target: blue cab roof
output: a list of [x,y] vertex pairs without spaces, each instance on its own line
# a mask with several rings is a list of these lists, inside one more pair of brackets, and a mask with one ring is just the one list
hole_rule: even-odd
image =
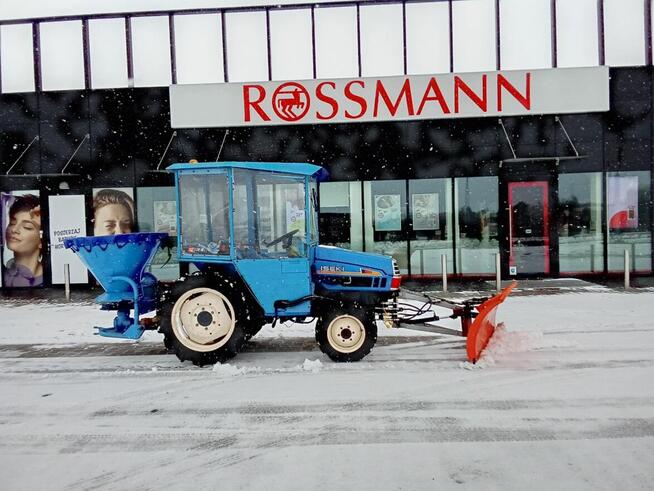
[[266,162],[200,162],[198,163],[174,163],[166,169],[170,171],[197,170],[224,169],[240,169],[288,174],[308,176],[316,176],[318,181],[323,181],[328,179],[328,172],[324,168],[317,165],[305,163],[288,163]]

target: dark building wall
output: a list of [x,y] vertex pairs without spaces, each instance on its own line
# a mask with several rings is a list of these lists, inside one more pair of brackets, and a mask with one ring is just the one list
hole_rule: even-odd
[[[159,181],[149,171],[156,167],[173,131],[170,127],[168,90],[164,88],[7,94],[0,96],[0,158],[5,172],[36,134],[40,137],[13,170],[12,174],[55,174],[61,170],[86,134],[91,136],[80,148],[66,171],[81,174],[80,185],[96,186],[113,185],[138,186]],[[477,175],[495,173],[499,161],[513,156],[496,118],[337,125],[259,127],[230,129],[220,160],[306,161],[327,165],[334,180],[356,180]],[[650,169],[652,145],[652,68],[643,67],[611,69],[611,110],[607,113],[561,115],[561,120],[579,152],[588,158],[573,165],[589,170]],[[502,118],[518,157],[540,157],[556,155],[572,155],[573,151],[553,115]],[[201,161],[215,160],[224,134],[224,129],[179,130],[162,165],[195,158]],[[15,180],[5,178],[0,184],[3,189],[15,188]],[[33,185],[24,178],[17,182]]]
[[[172,176],[154,171],[171,137],[168,88],[140,88],[93,91],[72,91],[0,95],[0,192],[39,188],[42,196],[58,192],[64,180],[71,192],[89,195],[93,187],[171,186]],[[417,179],[501,174],[500,161],[514,157],[497,118],[375,123],[371,124],[309,125],[239,128],[230,129],[219,160],[311,162],[326,166],[333,180]],[[565,114],[559,116],[578,152],[586,158],[559,162],[559,172],[649,170],[653,176],[652,149],[654,83],[652,67],[610,69],[610,111],[605,113]],[[502,118],[517,157],[572,156],[574,151],[554,115]],[[174,162],[185,162],[192,158],[202,161],[216,161],[225,129],[179,130],[161,164],[162,169]],[[547,164],[532,161],[511,164],[511,172]],[[3,176],[35,136],[39,137],[16,165],[9,176]],[[76,176],[58,176],[76,149],[76,153],[65,171]]]

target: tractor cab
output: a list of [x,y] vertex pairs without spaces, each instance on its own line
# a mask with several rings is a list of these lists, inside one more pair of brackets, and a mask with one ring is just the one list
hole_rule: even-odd
[[[317,181],[327,174],[321,167],[309,164],[272,163],[216,162],[214,163],[175,164],[168,168],[175,174],[178,206],[178,248],[180,261],[192,262],[199,269],[234,269],[249,287],[267,316],[292,315],[308,315],[311,303],[307,300],[291,305],[287,304],[312,295],[311,268],[318,240],[317,217]],[[283,291],[285,303],[277,303]]]

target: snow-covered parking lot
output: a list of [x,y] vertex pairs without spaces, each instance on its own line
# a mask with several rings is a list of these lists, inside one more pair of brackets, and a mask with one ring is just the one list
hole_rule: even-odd
[[[654,322],[651,317],[654,292],[622,293],[607,291],[538,296],[512,296],[501,308],[498,316],[507,326],[479,367],[466,364],[462,339],[438,336],[386,339],[358,364],[333,364],[305,339],[313,335],[309,326],[266,328],[254,341],[255,348],[241,354],[228,365],[200,369],[148,348],[159,336],[150,332],[140,344],[127,343],[118,354],[96,348],[101,339],[92,336],[91,324],[109,324],[112,316],[88,305],[0,305],[0,489],[64,489],[358,489],[651,489],[654,476]],[[380,337],[393,335],[380,328]],[[298,349],[283,350],[285,343]]]

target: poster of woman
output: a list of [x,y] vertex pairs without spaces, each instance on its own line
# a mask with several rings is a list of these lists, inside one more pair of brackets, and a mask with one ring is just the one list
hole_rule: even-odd
[[401,211],[400,200],[401,196],[397,194],[374,195],[374,208],[375,212],[374,219],[374,225],[375,231],[397,231],[401,230]]
[[135,220],[134,215],[134,207],[133,192],[131,188],[104,188],[104,189],[93,189],[93,235],[97,236],[121,234],[133,233]]
[[6,287],[37,287],[43,285],[43,273],[41,213],[39,191],[17,191],[9,193],[1,193],[0,198],[2,213],[2,226],[4,246],[3,259],[4,271],[2,284]]

